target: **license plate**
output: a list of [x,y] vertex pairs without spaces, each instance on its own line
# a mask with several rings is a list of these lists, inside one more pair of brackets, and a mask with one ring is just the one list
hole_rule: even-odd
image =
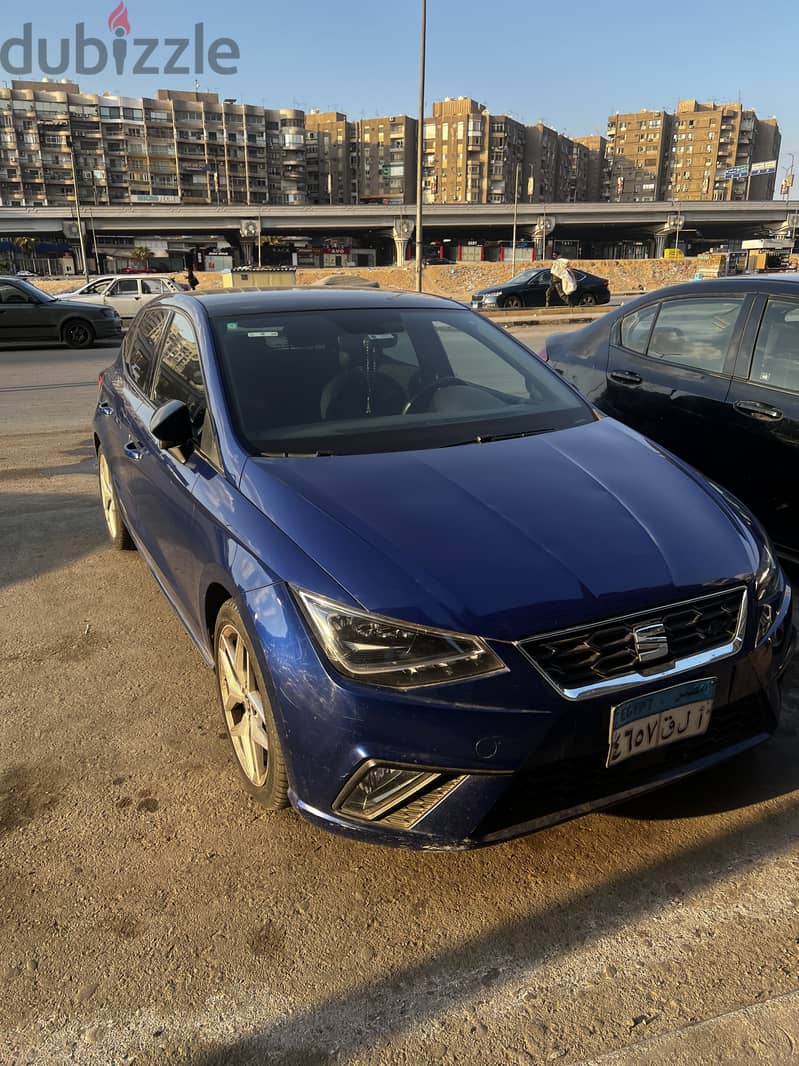
[[716,679],[704,679],[682,684],[619,704],[611,710],[609,749],[606,766],[611,767],[629,758],[706,732],[710,722],[716,683]]

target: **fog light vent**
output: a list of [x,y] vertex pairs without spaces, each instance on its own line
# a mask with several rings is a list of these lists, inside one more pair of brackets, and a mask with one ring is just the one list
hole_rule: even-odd
[[465,779],[464,775],[449,774],[382,764],[365,763],[348,782],[334,805],[334,809],[347,816],[406,829],[413,826],[437,804]]

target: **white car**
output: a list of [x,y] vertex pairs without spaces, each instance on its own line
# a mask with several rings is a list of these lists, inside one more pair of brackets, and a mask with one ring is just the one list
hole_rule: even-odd
[[97,304],[105,304],[115,309],[120,316],[124,326],[128,325],[141,307],[155,298],[164,294],[182,291],[183,287],[167,275],[145,274],[127,274],[123,275],[105,275],[92,281],[68,295],[69,300]]

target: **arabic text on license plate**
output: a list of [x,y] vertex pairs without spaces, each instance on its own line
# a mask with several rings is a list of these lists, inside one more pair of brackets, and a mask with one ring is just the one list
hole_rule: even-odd
[[611,713],[609,750],[606,765],[610,768],[626,759],[675,742],[705,733],[709,727],[716,681],[712,678],[685,683],[622,703],[613,708]]

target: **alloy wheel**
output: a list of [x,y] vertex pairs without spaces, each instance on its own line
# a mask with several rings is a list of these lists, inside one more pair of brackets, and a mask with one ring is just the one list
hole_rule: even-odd
[[259,689],[256,674],[250,659],[250,654],[242,635],[234,625],[226,623],[219,635],[217,655],[217,667],[224,714],[227,727],[239,765],[247,778],[253,785],[260,788],[266,783],[269,757],[269,738],[266,726],[263,695]]
[[99,476],[101,499],[103,512],[110,536],[114,541],[119,535],[119,516],[109,468],[105,455],[101,453],[99,457]]

